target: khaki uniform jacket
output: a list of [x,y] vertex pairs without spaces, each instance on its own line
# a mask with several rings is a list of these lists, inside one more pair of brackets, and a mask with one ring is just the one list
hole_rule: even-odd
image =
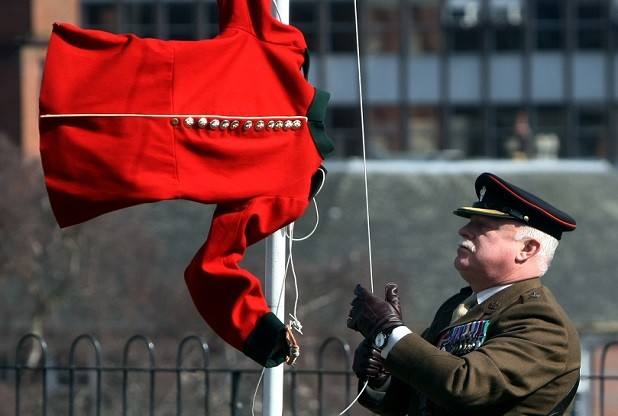
[[547,415],[567,395],[579,378],[580,358],[579,338],[574,326],[549,290],[536,278],[518,282],[494,295],[481,304],[474,307],[463,317],[450,324],[452,311],[473,292],[468,287],[445,302],[438,311],[431,326],[421,336],[415,333],[407,335],[396,344],[386,358],[386,366],[392,375],[388,391],[378,400],[365,393],[359,401],[374,412],[385,415],[528,415]]

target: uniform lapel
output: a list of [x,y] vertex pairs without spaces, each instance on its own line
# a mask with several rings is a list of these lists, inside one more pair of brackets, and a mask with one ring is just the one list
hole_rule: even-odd
[[472,291],[470,287],[466,287],[460,290],[459,294],[455,295],[446,301],[446,303],[440,309],[430,327],[426,331],[423,336],[427,341],[435,345],[440,335],[449,325],[453,311],[462,301],[472,294]]

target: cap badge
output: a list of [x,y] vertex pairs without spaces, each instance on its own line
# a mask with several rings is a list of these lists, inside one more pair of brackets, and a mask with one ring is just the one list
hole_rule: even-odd
[[480,189],[479,194],[479,201],[482,201],[486,193],[486,187],[484,186]]

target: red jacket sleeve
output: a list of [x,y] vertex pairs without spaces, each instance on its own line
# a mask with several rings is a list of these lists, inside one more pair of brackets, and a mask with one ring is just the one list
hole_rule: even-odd
[[308,200],[286,197],[259,197],[242,204],[229,204],[219,205],[214,214],[208,238],[185,271],[185,279],[194,302],[199,312],[213,330],[227,342],[261,364],[267,366],[280,364],[286,356],[276,356],[283,340],[285,326],[271,313],[264,297],[259,279],[249,271],[239,266],[248,246],[262,239],[301,216],[308,204]]

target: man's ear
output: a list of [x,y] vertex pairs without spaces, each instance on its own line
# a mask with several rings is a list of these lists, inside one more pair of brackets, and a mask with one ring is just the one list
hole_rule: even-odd
[[540,242],[531,238],[522,240],[523,245],[517,254],[516,259],[517,262],[522,263],[533,257],[540,252],[541,247]]

